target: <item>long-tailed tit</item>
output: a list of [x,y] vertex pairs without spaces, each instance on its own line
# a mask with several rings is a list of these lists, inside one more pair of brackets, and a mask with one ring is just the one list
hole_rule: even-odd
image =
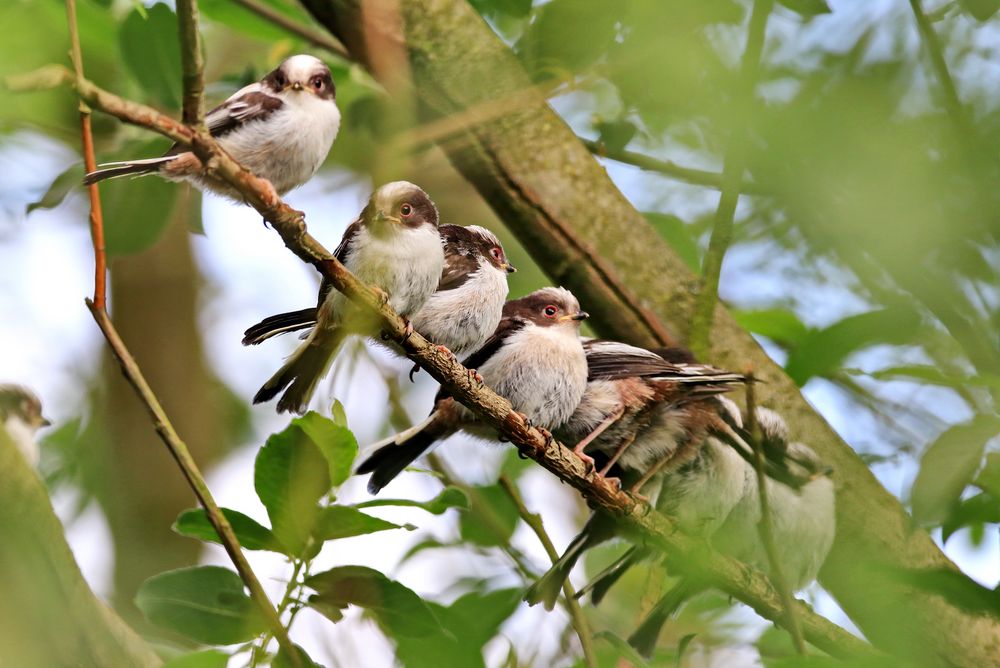
[[19,385],[3,384],[0,388],[0,418],[3,428],[31,466],[37,465],[39,454],[36,436],[38,430],[51,424],[43,415],[40,400],[31,390]]
[[[347,228],[335,255],[361,281],[375,286],[384,292],[391,307],[404,318],[415,314],[434,292],[440,279],[444,260],[441,238],[438,232],[438,212],[432,200],[421,188],[409,182],[393,182],[382,186],[373,193],[359,218]],[[304,412],[319,380],[324,375],[342,341],[351,334],[374,335],[379,331],[375,317],[353,304],[325,280],[320,290],[316,324],[306,339],[279,370],[261,388],[253,399],[254,403],[266,402],[285,390],[277,405],[278,412]]]
[[[436,291],[410,320],[414,329],[436,344],[444,346],[460,359],[478,350],[492,334],[499,324],[508,290],[507,274],[516,270],[507,260],[503,247],[493,233],[479,226],[442,225],[439,229],[444,245],[444,268]],[[246,330],[243,345],[256,345],[276,335],[313,327],[316,321],[317,308],[309,308],[268,317]]]
[[[549,430],[557,428],[569,419],[583,395],[587,385],[587,366],[579,331],[580,322],[588,317],[568,289],[549,287],[508,303],[503,307],[503,318],[493,336],[475,353],[466,360],[466,366],[477,369],[485,383],[495,391],[509,400],[513,409],[521,413],[536,427]],[[374,495],[432,445],[459,430],[484,438],[495,438],[496,432],[478,420],[474,413],[443,393],[439,393],[434,409],[425,420],[412,428],[373,446],[373,452],[358,468],[357,473],[372,473],[367,489]]]
[[[306,182],[313,176],[327,156],[339,130],[341,116],[335,101],[335,87],[328,65],[310,55],[297,55],[288,58],[260,81],[244,87],[206,115],[206,127],[227,153],[257,176],[268,179],[279,196]],[[199,187],[239,200],[243,197],[226,182],[208,175],[196,154],[175,145],[162,157],[104,164],[97,170],[86,175],[83,182],[88,185],[109,178],[155,174],[173,181],[187,180]]]

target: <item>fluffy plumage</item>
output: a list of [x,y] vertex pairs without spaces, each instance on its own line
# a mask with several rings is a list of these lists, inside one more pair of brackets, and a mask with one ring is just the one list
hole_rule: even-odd
[[[418,310],[436,289],[444,261],[436,207],[424,191],[410,182],[393,182],[375,190],[357,221],[350,225],[335,253],[336,257],[363,282],[379,287],[387,294],[389,306],[406,318]],[[325,373],[344,338],[352,333],[372,336],[377,333],[377,324],[368,313],[350,303],[344,295],[325,283],[321,286],[316,325],[307,338],[254,397],[254,404],[268,401],[285,389],[277,407],[279,411],[304,412],[319,380]]]
[[36,436],[38,430],[51,424],[42,414],[41,402],[33,392],[24,386],[12,384],[2,384],[0,388],[0,422],[7,434],[22,453],[30,465],[35,466],[38,461],[39,454]]
[[[328,66],[312,55],[296,55],[287,59],[260,81],[244,87],[206,115],[206,126],[225,151],[256,175],[267,179],[280,195],[306,182],[314,174],[325,159],[339,131],[340,113],[335,101],[335,88]],[[205,174],[200,161],[194,154],[175,145],[163,157],[104,164],[84,177],[84,183],[89,184],[111,178],[157,174],[169,180],[188,180],[198,186],[238,200],[243,197],[228,184]]]

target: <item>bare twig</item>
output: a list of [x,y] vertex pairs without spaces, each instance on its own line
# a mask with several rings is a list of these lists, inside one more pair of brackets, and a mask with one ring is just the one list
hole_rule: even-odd
[[[90,184],[88,188],[90,206],[89,221],[95,260],[94,304],[100,309],[104,309],[106,304],[106,284],[107,270],[102,211],[99,192],[97,184]],[[78,104],[81,128],[82,147],[86,172],[91,172],[97,169],[95,158],[90,116],[92,111],[81,99]],[[71,48],[71,58],[77,78],[84,79],[83,63],[77,24],[76,5],[75,0],[66,0],[67,20],[69,29]]]
[[756,417],[755,380],[751,368],[745,373],[746,383],[746,396],[747,428],[750,434],[754,453],[754,461],[761,514],[758,524],[758,531],[768,559],[771,579],[780,595],[785,612],[785,624],[791,636],[797,652],[801,655],[807,653],[798,616],[796,612],[795,600],[783,572],[774,538],[770,505],[766,482],[767,477],[764,468],[764,457],[761,434]]
[[[580,641],[586,665],[591,668],[596,668],[599,664],[593,643],[592,632],[589,623],[577,599],[575,590],[567,577],[563,584],[564,604],[570,616],[572,625]],[[505,475],[500,475],[498,482],[500,487],[504,490],[514,503],[521,518],[536,535],[553,564],[558,560],[559,555],[544,527],[541,516],[528,510],[515,484]]]
[[746,139],[746,118],[754,98],[753,94],[763,46],[767,21],[774,0],[755,0],[749,22],[747,43],[742,60],[737,103],[742,103],[742,111],[733,128],[727,145],[722,178],[722,187],[708,250],[705,256],[698,296],[692,317],[689,345],[696,355],[707,358],[710,348],[710,333],[718,300],[718,287],[723,259],[732,239],[732,232],[735,210],[739,197],[748,151]]
[[299,37],[313,45],[337,55],[346,60],[351,60],[350,56],[345,47],[333,36],[297,22],[271,7],[254,0],[231,0],[236,4],[241,6],[274,24],[290,33]]
[[[183,93],[182,117],[185,123],[193,127],[202,129],[204,121],[204,60],[199,28],[199,13],[197,0],[177,0],[176,7],[181,54]],[[77,74],[82,79],[82,73]]]
[[[581,142],[595,155],[637,167],[642,170],[656,172],[689,184],[721,189],[723,181],[723,175],[716,172],[685,167],[668,160],[659,159],[645,154],[623,149],[610,149],[602,142],[581,138]],[[742,193],[756,195],[767,194],[765,190],[753,182],[742,182],[739,187]]]

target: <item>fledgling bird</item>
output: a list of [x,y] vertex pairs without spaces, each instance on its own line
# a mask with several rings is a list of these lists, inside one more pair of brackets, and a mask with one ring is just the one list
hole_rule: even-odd
[[[210,133],[227,153],[257,176],[267,179],[279,196],[309,181],[324,161],[339,131],[341,116],[335,100],[335,87],[329,67],[314,56],[301,54],[288,58],[258,82],[242,88],[206,115],[205,122]],[[161,157],[103,164],[84,178],[85,186],[110,178],[155,174],[172,181],[189,181],[197,186],[240,201],[243,197],[225,181],[209,176],[194,153],[176,145]]]
[[[572,294],[563,288],[548,287],[507,303],[503,309],[503,317],[496,331],[480,349],[466,360],[466,366],[477,369],[484,382],[496,392],[510,401],[513,410],[523,414],[533,426],[548,430],[556,429],[569,419],[583,395],[587,385],[587,366],[579,331],[580,322],[587,317]],[[482,438],[496,438],[496,431],[477,419],[474,413],[441,391],[430,415],[423,422],[374,446],[372,454],[358,467],[357,474],[372,473],[367,489],[374,495],[435,443],[460,430]]]
[[[501,243],[492,232],[479,226],[441,225],[439,229],[444,246],[444,266],[436,291],[410,320],[414,329],[433,342],[449,349],[457,358],[462,359],[479,349],[498,327],[508,290],[507,275],[517,270],[508,261]],[[316,320],[316,307],[269,316],[246,330],[242,345],[256,345],[276,335],[314,327]]]
[[36,466],[39,458],[39,450],[35,435],[40,428],[50,426],[51,422],[43,417],[41,402],[33,392],[24,386],[3,383],[0,387],[0,418],[3,428],[31,466]]
[[[357,220],[348,227],[335,253],[336,258],[361,281],[377,287],[386,294],[389,305],[404,318],[410,317],[422,307],[437,287],[444,262],[442,243],[438,230],[438,212],[432,200],[420,187],[408,182],[400,181],[383,185],[374,192]],[[253,403],[266,402],[285,390],[277,405],[278,412],[304,412],[319,380],[326,372],[339,346],[347,336],[354,334],[373,336],[379,331],[374,317],[353,304],[329,283],[321,285],[315,326],[301,345],[255,395]]]
[[[767,408],[758,408],[755,413],[760,427],[762,444],[768,457],[781,459],[784,467],[805,482],[798,489],[765,477],[774,543],[780,548],[779,557],[782,572],[790,589],[797,592],[815,579],[832,546],[835,534],[835,494],[830,472],[812,449],[800,442],[789,442],[788,428],[781,416]],[[771,574],[771,568],[758,529],[761,516],[759,489],[755,469],[744,461],[744,494],[712,537],[712,544],[721,552]],[[651,656],[663,625],[683,603],[707,588],[701,583],[683,577],[659,601],[628,640],[644,656]]]

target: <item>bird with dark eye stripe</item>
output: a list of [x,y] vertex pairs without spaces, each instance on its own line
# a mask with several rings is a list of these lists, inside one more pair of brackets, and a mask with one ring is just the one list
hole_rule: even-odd
[[[279,196],[310,180],[325,159],[338,133],[341,116],[335,100],[335,87],[329,67],[311,55],[297,55],[288,58],[262,79],[241,89],[206,115],[205,123],[208,130],[226,152],[257,176],[268,180]],[[84,177],[85,185],[112,178],[153,174],[175,181],[189,181],[200,187],[242,202],[242,195],[227,183],[206,173],[201,162],[192,152],[174,144],[162,157],[104,164]]]

